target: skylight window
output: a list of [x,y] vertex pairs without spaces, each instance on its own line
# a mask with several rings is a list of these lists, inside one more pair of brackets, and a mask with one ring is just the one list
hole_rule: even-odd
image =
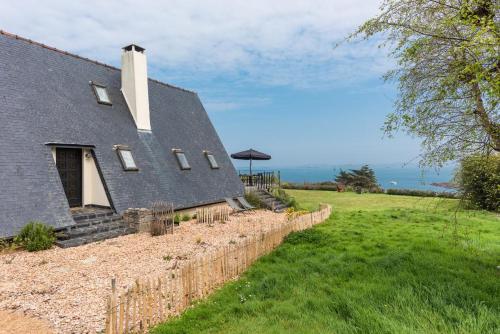
[[213,154],[209,152],[205,152],[205,155],[209,163],[211,168],[214,169],[218,169],[219,167],[219,166]]
[[176,156],[177,159],[180,166],[181,170],[187,170],[191,169],[191,168],[186,157],[184,152],[183,151],[178,149],[174,149],[173,151]]
[[132,155],[132,153],[130,149],[125,147],[118,147],[117,149],[118,155],[122,164],[123,169],[126,171],[136,171],[139,169],[138,168]]
[[95,95],[97,99],[97,102],[101,104],[112,105],[112,103],[107,91],[106,87],[95,83],[91,82]]

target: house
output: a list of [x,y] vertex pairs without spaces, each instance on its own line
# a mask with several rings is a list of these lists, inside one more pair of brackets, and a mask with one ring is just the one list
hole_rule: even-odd
[[227,154],[196,93],[148,78],[145,49],[133,44],[122,48],[120,69],[72,54],[14,35],[0,31],[0,178],[0,237],[14,236],[29,220],[41,221],[58,229],[75,226],[71,208],[88,206],[109,208],[116,214],[121,214],[129,208],[149,208],[154,201],[162,200],[174,204],[178,210],[222,202],[227,197],[242,196],[244,188]]

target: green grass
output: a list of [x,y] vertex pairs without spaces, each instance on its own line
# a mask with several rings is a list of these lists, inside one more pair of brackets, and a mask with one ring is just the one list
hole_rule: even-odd
[[290,235],[284,244],[271,254],[260,259],[240,280],[229,283],[208,299],[199,303],[178,318],[155,328],[152,333],[498,333],[500,329],[500,271],[496,268],[500,263],[500,221],[494,214],[479,212],[457,212],[457,224],[454,223],[456,201],[450,200],[369,194],[340,193],[320,191],[289,191],[304,208],[313,209],[320,203],[332,203],[334,212],[328,221],[309,230]]

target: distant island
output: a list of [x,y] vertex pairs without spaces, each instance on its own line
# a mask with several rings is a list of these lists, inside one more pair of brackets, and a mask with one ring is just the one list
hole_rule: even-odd
[[433,186],[440,187],[450,189],[458,189],[458,187],[455,183],[451,182],[434,182],[430,184]]

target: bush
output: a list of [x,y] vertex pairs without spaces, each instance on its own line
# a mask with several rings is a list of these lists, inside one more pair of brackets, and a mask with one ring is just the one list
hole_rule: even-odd
[[255,193],[250,191],[245,193],[245,198],[249,204],[256,208],[264,208],[265,206],[263,202],[260,199]]
[[153,220],[151,223],[150,228],[150,232],[151,236],[158,236],[166,234],[166,230],[167,231],[165,223],[161,221],[157,220]]
[[188,214],[183,214],[181,220],[183,221],[187,221],[191,220],[191,216]]
[[55,236],[53,228],[42,223],[42,222],[33,221],[27,224],[20,232],[15,238],[15,242],[25,248],[30,252],[43,250],[51,248],[55,241]]
[[387,189],[385,194],[392,195],[417,196],[418,197],[430,197],[451,198],[457,198],[457,194],[453,192],[439,192],[422,190],[400,189]]
[[463,159],[456,177],[457,180],[464,197],[471,205],[485,210],[496,211],[500,211],[500,156],[480,156],[476,155]]
[[282,189],[278,188],[277,188],[272,191],[272,195],[277,199],[283,203],[288,207],[294,208],[295,210],[299,209],[299,206],[296,200]]
[[373,193],[380,194],[384,193],[384,189],[378,186],[374,187],[373,187],[369,189],[368,190],[369,193]]

